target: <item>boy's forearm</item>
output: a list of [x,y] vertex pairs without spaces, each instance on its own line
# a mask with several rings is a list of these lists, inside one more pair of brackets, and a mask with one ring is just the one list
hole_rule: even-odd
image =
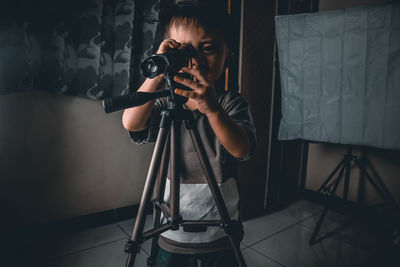
[[249,137],[245,129],[239,125],[233,120],[229,116],[222,108],[223,107],[218,107],[217,111],[206,115],[214,132],[220,142],[227,151],[233,156],[237,158],[243,158],[249,154],[251,145]]
[[[146,129],[146,123],[148,120],[152,110],[154,106],[155,100],[153,100],[140,106],[127,109],[125,109],[122,117],[122,121],[124,128],[130,131],[140,131]],[[154,92],[160,89],[164,82],[163,77],[159,76],[152,79],[146,79],[142,86],[137,91],[144,92]]]
[[125,109],[122,118],[122,122],[125,129],[129,131],[135,132],[140,131],[146,129],[146,122],[147,122],[152,110],[154,106],[154,100],[152,100],[145,104],[138,107],[128,108],[130,109]]

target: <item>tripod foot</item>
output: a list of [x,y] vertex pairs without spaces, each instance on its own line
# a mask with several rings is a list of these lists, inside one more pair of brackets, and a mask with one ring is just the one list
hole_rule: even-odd
[[128,238],[125,244],[124,251],[127,253],[136,253],[136,254],[140,252],[140,248],[141,242],[130,240],[132,239]]

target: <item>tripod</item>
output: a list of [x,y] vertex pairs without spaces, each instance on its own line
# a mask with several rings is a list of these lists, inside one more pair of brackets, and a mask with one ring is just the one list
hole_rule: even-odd
[[[157,137],[140,204],[131,238],[127,240],[125,247],[125,252],[129,253],[127,260],[128,266],[133,267],[136,256],[140,250],[140,245],[146,240],[153,238],[151,253],[147,261],[147,266],[154,266],[157,253],[157,241],[160,234],[168,230],[178,230],[180,226],[187,228],[196,227],[205,228],[209,226],[219,227],[223,228],[228,237],[230,243],[234,252],[236,259],[240,266],[246,266],[243,256],[240,251],[239,228],[238,222],[231,220],[216,180],[198,131],[194,123],[194,117],[190,111],[183,109],[183,100],[178,96],[173,94],[174,83],[172,77],[166,76],[167,88],[171,93],[169,97],[169,108],[161,112],[161,120]],[[180,143],[181,126],[183,122],[188,131],[202,167],[217,208],[221,218],[220,220],[184,220],[179,212],[180,178]],[[146,207],[151,201],[155,210],[153,229],[145,232],[143,232],[146,216],[145,215]],[[163,201],[163,197],[165,188],[168,162],[170,163],[170,167],[171,175],[170,179],[171,189],[169,205]],[[164,224],[160,224],[161,211],[168,221]],[[150,200],[154,191],[154,199]],[[155,190],[154,189],[157,181],[157,186]]]
[[[349,188],[350,178],[350,174],[352,163],[354,163],[380,196],[381,196],[385,204],[395,209],[400,214],[400,208],[388,189],[383,182],[375,172],[374,175],[370,175],[365,166],[365,164],[363,164],[358,160],[357,156],[353,155],[352,151],[352,147],[353,146],[349,145],[346,153],[343,158],[340,162],[324,182],[319,189],[318,192],[330,198],[336,197],[334,196],[342,179],[344,178],[344,185],[343,198],[346,202],[348,199]],[[316,239],[319,231],[329,209],[326,203],[321,214],[313,233],[309,241],[310,244],[314,244],[322,240],[324,237]],[[368,157],[364,155],[365,159],[364,163],[369,163]],[[332,181],[333,177],[338,173],[337,177]]]

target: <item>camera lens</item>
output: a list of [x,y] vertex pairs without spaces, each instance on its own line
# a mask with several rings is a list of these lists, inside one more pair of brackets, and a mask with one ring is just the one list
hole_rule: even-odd
[[146,77],[153,78],[163,73],[164,73],[167,64],[166,63],[162,58],[155,56],[146,59],[141,62],[141,68],[144,76]]
[[152,73],[157,73],[158,69],[157,65],[148,66],[150,67],[150,70],[148,70]]
[[141,66],[142,72],[145,77],[153,78],[161,74],[168,74],[173,76],[183,67],[188,65],[190,60],[194,55],[194,50],[191,46],[187,46],[182,49],[171,49],[163,54],[156,54],[146,59],[141,62]]

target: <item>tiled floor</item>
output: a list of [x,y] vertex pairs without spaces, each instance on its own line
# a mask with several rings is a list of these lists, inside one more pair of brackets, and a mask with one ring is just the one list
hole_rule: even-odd
[[[400,266],[400,256],[399,245],[393,247],[388,240],[391,233],[386,233],[379,228],[355,221],[354,219],[350,220],[345,216],[330,211],[327,216],[321,229],[321,235],[340,228],[340,232],[313,245],[308,242],[322,208],[321,206],[304,200],[300,200],[281,211],[248,221],[244,222],[245,236],[241,245],[242,251],[246,262],[249,267],[263,267],[276,266],[301,267],[360,266],[371,267]],[[43,244],[38,244],[28,253],[20,259],[16,259],[10,266],[14,266],[18,262],[30,262],[25,266],[56,267],[104,267],[125,266],[126,256],[123,249],[127,237],[132,231],[134,220],[128,220],[78,233]],[[150,251],[150,241],[143,243],[142,250],[135,262],[135,266],[145,267],[146,259]],[[151,226],[151,216],[147,216],[146,224]]]

